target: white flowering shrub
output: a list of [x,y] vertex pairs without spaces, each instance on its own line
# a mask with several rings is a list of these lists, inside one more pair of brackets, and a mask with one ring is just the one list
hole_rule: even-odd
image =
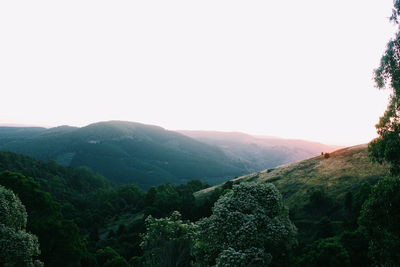
[[27,218],[27,214],[25,208],[19,199],[12,191],[8,190],[2,186],[0,186],[0,224],[13,228],[15,230],[20,230],[26,228]]
[[237,251],[232,248],[228,248],[220,253],[216,260],[217,266],[222,267],[232,267],[255,266],[268,266],[272,258],[271,254],[266,254],[264,250],[257,248],[251,248],[244,251]]
[[41,262],[34,259],[40,254],[38,239],[36,236],[26,232],[25,230],[27,219],[27,214],[25,208],[17,196],[12,191],[8,190],[2,186],[0,186],[0,265],[5,267],[42,266]]
[[281,195],[274,185],[270,184],[263,184],[246,183],[234,186],[232,191],[220,198],[215,204],[213,209],[213,213],[210,217],[203,219],[198,222],[198,234],[194,249],[195,256],[198,263],[203,266],[267,266],[274,258],[284,257],[285,253],[296,243],[296,229],[289,219],[287,209],[284,207]]
[[38,240],[36,236],[26,232],[22,230],[15,230],[0,223],[0,258],[1,266],[33,266],[33,258],[40,254]]
[[146,219],[146,233],[142,236],[143,240],[140,246],[144,249],[144,254],[142,262],[144,266],[166,266],[183,267],[190,266],[191,258],[191,251],[193,236],[195,235],[196,225],[190,222],[181,220],[181,214],[175,210],[170,217],[162,218],[158,219],[153,217],[150,214]]

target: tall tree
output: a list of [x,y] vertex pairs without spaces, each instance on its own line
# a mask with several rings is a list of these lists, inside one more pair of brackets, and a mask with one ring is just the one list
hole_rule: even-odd
[[27,214],[25,208],[17,196],[11,191],[0,185],[0,266],[10,267],[19,266],[39,266],[43,265],[39,261],[35,260],[40,253],[38,241],[37,237],[25,231],[27,220]]
[[288,210],[284,207],[281,195],[273,184],[262,184],[244,183],[233,187],[232,191],[224,195],[216,202],[211,216],[202,220],[198,224],[198,239],[195,245],[195,255],[200,266],[217,266],[221,267],[226,266],[268,266],[271,262],[278,265],[289,258],[288,253],[290,249],[296,242],[295,236],[296,232],[296,228],[291,222],[288,215]]
[[182,221],[180,213],[175,210],[170,217],[162,218],[158,219],[153,217],[150,214],[146,219],[146,232],[143,236],[143,241],[141,245],[144,251],[143,262],[143,266],[148,267],[154,266],[177,267],[191,266],[191,253],[193,236],[195,235],[195,225],[187,221]]
[[379,137],[373,140],[369,145],[369,150],[370,154],[374,160],[381,163],[386,162],[390,164],[392,174],[400,174],[400,25],[399,21],[400,13],[400,0],[395,0],[392,15],[390,19],[398,28],[395,37],[387,43],[387,48],[383,56],[382,56],[380,65],[375,71],[374,80],[375,78],[375,85],[380,89],[386,88],[391,90],[391,94],[389,103],[387,109],[376,126]]
[[38,236],[40,242],[41,256],[41,260],[48,266],[79,266],[87,251],[84,239],[80,235],[78,227],[72,221],[66,220],[62,216],[59,204],[55,202],[49,194],[41,190],[40,185],[31,178],[22,175],[18,173],[8,171],[0,172],[0,185],[13,191],[25,205],[24,207],[28,213],[30,219],[26,225],[26,229]]
[[[390,100],[387,109],[376,126],[379,136],[369,144],[369,150],[370,154],[374,160],[380,163],[386,162],[390,164],[391,173],[395,176],[400,176],[400,19],[400,0],[394,0],[394,5],[390,20],[396,25],[397,29],[395,36],[387,45],[387,49],[381,59],[380,67],[375,70],[375,83],[378,88],[386,88],[391,90]],[[398,192],[400,188],[400,178],[382,179],[374,188],[368,199],[364,204],[360,215],[359,222],[369,241],[369,256],[376,264],[384,266],[396,266],[400,264],[400,259],[398,251],[400,248],[400,226],[399,222],[400,216],[400,212],[399,208],[400,198]]]
[[373,189],[368,199],[364,204],[359,218],[359,222],[369,241],[369,256],[377,265],[388,266],[400,266],[400,256],[399,252],[400,248],[400,212],[399,208],[400,204],[400,178],[388,178],[380,181]]

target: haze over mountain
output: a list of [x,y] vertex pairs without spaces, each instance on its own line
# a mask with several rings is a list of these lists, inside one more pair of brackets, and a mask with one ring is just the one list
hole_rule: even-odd
[[0,149],[29,155],[41,160],[53,160],[67,166],[87,166],[114,181],[137,184],[143,188],[147,188],[151,186],[168,182],[178,184],[193,179],[213,180],[224,179],[246,173],[240,163],[233,161],[217,148],[197,141],[178,133],[165,130],[160,127],[129,122],[115,121],[96,123],[80,128],[65,126],[47,129],[43,128],[0,128]]
[[91,124],[82,128],[67,126],[61,126],[47,129],[42,127],[0,127],[0,150],[7,150],[31,156],[40,160],[53,160],[65,166],[87,166],[114,181],[125,183],[134,183],[146,189],[152,186],[165,183],[180,184],[193,179],[198,179],[213,184],[219,183],[233,177],[296,161],[325,152],[332,151],[334,147],[311,142],[273,138],[256,137],[240,133],[196,132],[180,132],[169,131],[157,126],[121,121],[109,121]]
[[227,155],[233,158],[239,159],[245,164],[246,168],[249,172],[254,172],[274,167],[280,165],[306,159],[318,155],[322,152],[330,152],[336,150],[341,147],[327,145],[315,142],[300,140],[288,139],[266,136],[253,136],[248,134],[237,132],[200,131],[193,131],[181,130],[179,132],[202,142],[219,147]]

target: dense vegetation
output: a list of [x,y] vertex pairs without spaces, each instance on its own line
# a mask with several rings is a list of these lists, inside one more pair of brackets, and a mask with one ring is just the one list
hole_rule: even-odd
[[[397,217],[395,208],[391,210],[384,207],[399,207],[395,196],[398,189],[394,184],[397,179],[390,178],[387,166],[374,163],[369,160],[366,146],[357,146],[330,153],[330,158],[325,158],[323,155],[296,163],[234,179],[220,186],[206,189],[196,193],[198,202],[211,202],[226,192],[236,184],[254,182],[262,184],[267,183],[273,183],[282,193],[283,197],[289,208],[291,221],[295,224],[298,230],[297,238],[299,245],[292,251],[291,258],[293,262],[289,265],[304,266],[368,266],[373,264],[375,257],[373,252],[370,247],[371,237],[378,238],[373,244],[378,244],[379,238],[392,245],[392,250],[386,250],[386,255],[393,254],[397,243],[392,227],[399,227],[394,222]],[[382,223],[388,219],[382,215],[389,211],[392,226],[383,226]],[[387,232],[381,231],[382,227],[388,228]],[[386,239],[381,236],[391,237],[391,239]],[[374,221],[378,224],[370,223],[370,220]],[[376,203],[373,207],[370,203]],[[383,187],[387,190],[379,189]],[[371,217],[376,214],[376,218]]]
[[220,197],[214,205],[212,215],[201,220],[197,224],[199,228],[198,235],[195,245],[195,253],[198,263],[202,266],[250,266],[267,266],[272,263],[276,264],[289,264],[291,260],[287,256],[296,242],[296,229],[289,219],[288,213],[283,204],[281,195],[274,185],[270,184],[262,184],[244,183],[233,187],[229,192]]
[[[398,241],[396,209],[379,209],[387,205],[398,208],[398,183],[396,179],[382,178],[387,176],[385,168],[367,161],[365,148],[358,147],[331,153],[329,158],[319,157],[272,170],[229,181],[205,194],[194,193],[209,186],[199,181],[194,181],[178,186],[166,184],[151,188],[146,192],[134,185],[120,185],[114,184],[87,169],[77,169],[61,166],[53,162],[46,163],[10,152],[0,152],[0,184],[17,194],[26,208],[28,216],[27,231],[37,236],[40,244],[40,260],[48,266],[178,266],[198,265],[241,266],[243,259],[246,265],[261,266],[294,266],[336,266],[339,262],[344,266],[365,266],[377,262],[393,263],[392,252],[398,250]],[[267,224],[270,220],[279,229],[291,229],[283,235],[277,235],[277,243],[269,244],[272,232]],[[284,208],[278,192],[264,182],[273,182],[283,194],[283,198],[290,208],[289,212]],[[374,244],[383,244],[389,249],[369,248],[370,239],[376,240]],[[387,211],[395,215],[392,220],[387,220],[381,213]],[[294,227],[289,221],[288,215],[298,230],[298,234],[294,236]],[[226,238],[235,228],[239,235]],[[277,205],[267,204],[270,195]],[[376,232],[378,225],[388,230]],[[275,218],[266,219],[272,214],[280,214]],[[343,163],[353,167],[343,169]],[[257,182],[261,187],[253,186],[251,182]],[[286,246],[278,246],[279,241]],[[324,175],[331,177],[330,182]],[[377,224],[370,224],[371,219]]]
[[386,51],[382,57],[380,65],[375,71],[375,86],[381,89],[386,88],[390,90],[391,94],[388,106],[384,114],[380,119],[376,127],[378,131],[379,137],[372,141],[369,146],[370,152],[373,159],[379,162],[390,162],[391,172],[396,175],[400,175],[400,26],[399,22],[400,8],[400,1],[395,0],[393,12],[390,20],[397,26],[397,31],[395,36],[392,40],[388,42]]
[[[366,266],[376,259],[384,257],[378,247],[373,254],[369,249],[369,240],[375,237],[377,245],[391,237],[391,251],[397,249],[396,230],[396,218],[385,226],[387,231],[374,232],[376,225],[368,223],[372,218],[379,224],[378,218],[384,218],[376,210],[387,202],[378,202],[385,193],[393,208],[399,205],[398,200],[390,195],[399,190],[385,180],[374,187],[379,178],[363,177],[357,185],[348,177],[353,186],[347,187],[346,179],[340,179],[347,189],[336,195],[330,192],[341,192],[319,185],[312,186],[312,190],[300,190],[302,196],[295,201],[290,200],[291,194],[276,180],[277,187],[284,191],[284,196],[290,207],[289,213],[283,206],[277,190],[260,180],[260,188],[249,181],[258,182],[254,178],[249,180],[243,179],[230,181],[200,197],[194,198],[193,193],[208,186],[197,180],[177,187],[167,184],[152,188],[146,192],[133,185],[115,185],[86,169],[75,169],[58,165],[54,162],[46,163],[9,152],[0,152],[0,170],[10,169],[15,172],[3,171],[0,175],[0,184],[16,193],[26,208],[28,215],[27,231],[38,236],[41,253],[39,259],[48,266],[142,266],[188,266],[188,264],[230,266],[244,264],[240,260],[248,261],[246,265],[263,266],[269,262],[271,266],[337,266],[338,261],[344,266]],[[349,160],[362,158],[346,151],[332,154],[329,159],[318,157],[322,162],[334,161],[341,156]],[[270,243],[272,231],[262,231],[270,228],[269,222],[280,230],[276,233],[288,233],[275,236],[276,243]],[[234,235],[229,239],[229,233],[243,227],[242,235]],[[300,171],[308,172],[303,165],[292,164]],[[289,219],[298,227],[298,235],[294,236],[294,229]],[[283,171],[278,169],[269,171],[268,175]],[[380,171],[379,167],[371,163],[370,167]],[[276,205],[264,204],[273,200]],[[243,186],[234,186],[243,180]],[[60,192],[59,182],[64,190]],[[292,169],[292,176],[297,173]]]
[[152,188],[146,192],[134,185],[116,185],[109,182],[103,177],[95,174],[87,169],[77,169],[60,166],[53,162],[44,163],[37,160],[10,152],[0,152],[0,184],[18,195],[25,207],[29,217],[26,229],[38,237],[40,245],[40,259],[47,266],[120,266],[115,264],[139,261],[144,252],[140,246],[145,228],[145,219],[148,214],[157,217],[167,216],[174,210],[180,211],[184,219],[195,221],[202,215],[196,209],[205,210],[204,214],[209,214],[211,207],[201,208],[196,204],[193,193],[209,186],[199,181],[193,181],[184,185],[174,186],[167,184]]
[[25,209],[18,197],[11,191],[0,185],[0,265],[5,267],[14,266],[42,266],[41,262],[34,259],[40,254],[37,237],[31,234],[26,232],[27,214]]

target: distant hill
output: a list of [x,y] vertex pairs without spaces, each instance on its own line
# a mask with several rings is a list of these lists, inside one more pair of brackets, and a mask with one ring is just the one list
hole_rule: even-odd
[[227,156],[218,148],[195,140],[179,133],[165,130],[161,127],[130,122],[116,121],[94,123],[82,128],[63,126],[49,129],[37,127],[0,127],[0,150],[6,150],[31,156],[37,159],[46,161],[53,160],[62,165],[75,167],[82,166],[87,166],[99,173],[115,181],[125,183],[134,183],[145,189],[155,185],[166,183],[180,184],[193,179],[200,179],[212,184],[221,182],[231,177],[246,174],[246,169],[241,162]]
[[202,142],[219,147],[228,156],[235,159],[239,159],[244,165],[248,172],[255,172],[273,167],[306,159],[321,154],[321,152],[330,152],[336,150],[341,147],[335,146],[330,146],[315,142],[300,140],[287,139],[272,137],[258,136],[254,136],[238,132],[195,131],[178,131],[181,133]]
[[346,196],[351,199],[352,209],[359,210],[363,201],[368,194],[370,186],[374,184],[380,179],[390,176],[387,166],[371,162],[368,156],[367,145],[359,145],[338,150],[329,154],[327,158],[322,155],[298,162],[281,166],[233,179],[226,183],[205,189],[196,193],[196,198],[200,201],[209,197],[214,193],[224,188],[228,188],[227,183],[235,184],[239,183],[248,182],[264,183],[267,182],[273,183],[281,192],[290,211],[292,219],[299,228],[300,239],[305,240],[312,238],[315,233],[318,221],[325,217],[329,217],[333,222],[337,221],[339,228],[346,219],[345,202]]
[[0,126],[0,145],[6,144],[15,141],[19,140],[22,138],[28,138],[33,137],[39,135],[45,131],[46,131],[46,128],[38,127],[16,127]]

